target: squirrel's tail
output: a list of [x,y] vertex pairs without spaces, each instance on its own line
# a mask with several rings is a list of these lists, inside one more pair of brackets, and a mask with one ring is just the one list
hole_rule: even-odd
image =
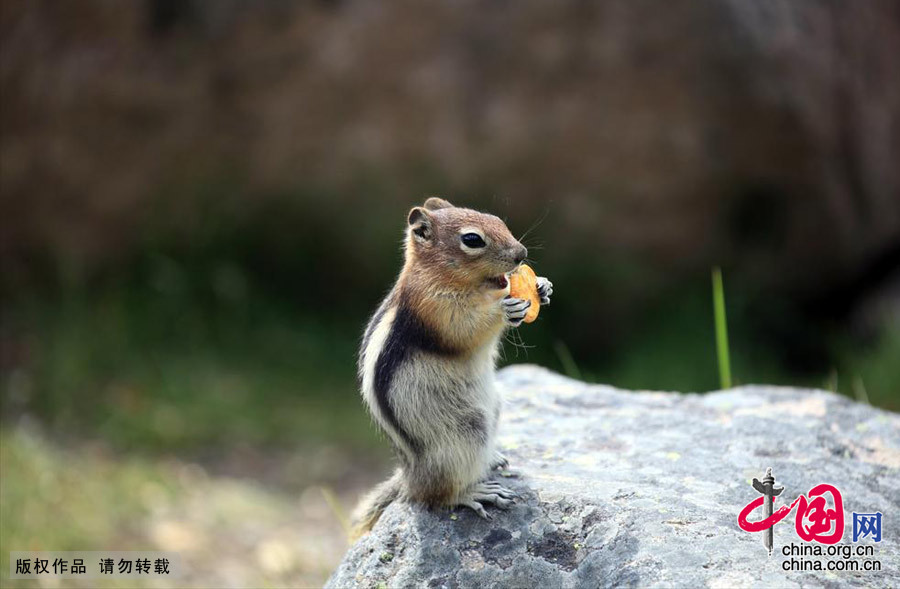
[[377,486],[362,499],[354,512],[350,537],[351,543],[371,530],[385,509],[394,501],[399,498],[402,487],[402,471],[398,468],[390,478]]

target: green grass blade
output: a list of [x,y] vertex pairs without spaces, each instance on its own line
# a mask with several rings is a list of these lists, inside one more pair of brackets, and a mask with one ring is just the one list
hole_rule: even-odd
[[732,387],[730,362],[724,292],[723,282],[721,269],[717,267],[712,269],[712,278],[716,340],[720,382],[721,389],[727,389]]
[[342,528],[349,541],[351,534],[351,522],[338,498],[331,488],[326,486],[321,486],[319,489],[324,499]]
[[554,349],[562,365],[564,372],[568,377],[579,380],[582,380],[582,375],[567,345],[561,340],[556,340],[554,343]]

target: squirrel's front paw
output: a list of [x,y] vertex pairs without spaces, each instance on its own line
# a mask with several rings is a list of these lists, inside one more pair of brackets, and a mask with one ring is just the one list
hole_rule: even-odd
[[541,305],[550,305],[550,297],[553,292],[553,284],[545,277],[537,277],[536,282],[537,289]]
[[508,324],[513,327],[519,326],[524,319],[531,305],[531,301],[526,299],[521,299],[507,296],[501,302],[506,318]]

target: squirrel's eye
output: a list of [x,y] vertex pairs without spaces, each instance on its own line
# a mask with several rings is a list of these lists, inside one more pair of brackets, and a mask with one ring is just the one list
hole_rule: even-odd
[[480,248],[485,247],[486,243],[481,236],[475,233],[464,233],[460,238],[464,245],[470,248]]

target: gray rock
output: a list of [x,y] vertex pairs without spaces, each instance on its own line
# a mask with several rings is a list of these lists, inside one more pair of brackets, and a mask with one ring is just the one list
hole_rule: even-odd
[[[892,586],[900,579],[900,536],[896,517],[900,510],[900,417],[827,392],[765,386],[749,386],[703,395],[626,391],[578,382],[536,367],[520,365],[501,370],[498,377],[508,399],[501,429],[501,445],[523,477],[506,481],[524,497],[507,513],[489,507],[493,521],[483,521],[469,510],[433,511],[406,504],[392,504],[372,532],[353,545],[328,583],[328,587],[423,587],[772,586]],[[773,467],[777,484],[786,488],[775,507],[790,503],[819,483],[832,483],[842,492],[846,516],[841,547],[874,546],[874,555],[857,558],[784,556],[783,549],[792,546],[828,546],[801,541],[794,528],[795,510],[774,528],[775,555],[768,557],[760,533],[743,532],[737,525],[738,512],[758,495],[750,483],[768,467]],[[877,545],[867,538],[852,544],[852,512],[883,512],[883,540]],[[880,562],[881,571],[784,571],[784,567],[803,558],[827,568],[829,562],[854,563]]]

